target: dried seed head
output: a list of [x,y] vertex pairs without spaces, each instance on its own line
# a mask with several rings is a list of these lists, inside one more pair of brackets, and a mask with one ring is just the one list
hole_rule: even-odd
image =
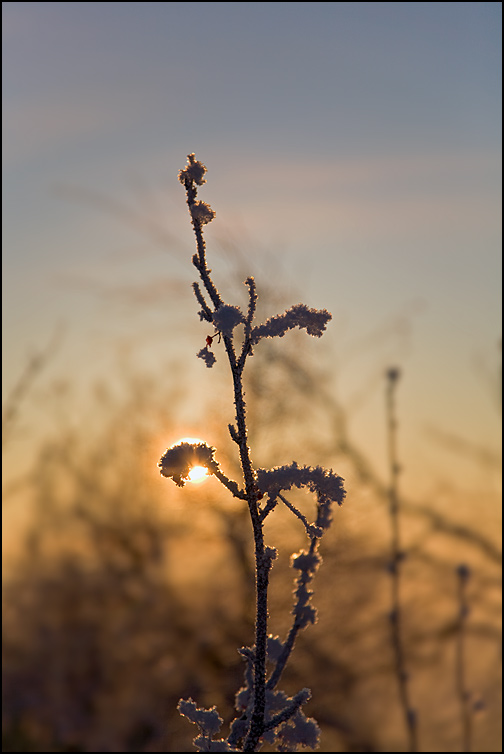
[[206,166],[195,158],[195,154],[191,153],[188,157],[188,165],[183,169],[179,171],[178,176],[180,182],[184,185],[191,182],[195,183],[200,186],[206,182],[204,175],[206,174],[207,170]]
[[178,486],[183,487],[188,479],[190,473],[193,468],[199,466],[207,468],[209,473],[213,473],[218,467],[218,465],[214,458],[215,448],[208,446],[206,443],[198,441],[191,442],[182,440],[178,443],[168,448],[158,463],[158,466],[162,475],[173,480]]

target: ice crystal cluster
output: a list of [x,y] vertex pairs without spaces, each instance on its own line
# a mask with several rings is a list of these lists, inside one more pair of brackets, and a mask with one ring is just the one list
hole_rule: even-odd
[[[252,277],[247,278],[248,304],[247,312],[224,301],[212,278],[207,263],[203,227],[216,216],[208,204],[197,199],[198,188],[206,183],[206,166],[190,153],[187,166],[177,176],[185,189],[188,208],[196,240],[196,252],[191,260],[201,279],[192,286],[200,309],[199,318],[213,328],[206,336],[206,344],[197,354],[209,368],[216,362],[216,352],[226,356],[232,376],[235,422],[228,426],[231,438],[237,444],[242,474],[241,483],[226,478],[215,458],[216,450],[202,442],[181,442],[168,449],[158,464],[161,474],[183,487],[193,465],[204,466],[249,510],[254,541],[256,581],[256,618],[254,644],[239,650],[245,664],[244,683],[235,696],[236,716],[226,737],[219,737],[223,721],[216,708],[206,709],[199,707],[192,699],[180,700],[178,710],[200,729],[193,743],[198,751],[258,751],[266,743],[280,751],[295,752],[300,747],[318,747],[320,733],[317,723],[305,715],[302,707],[310,700],[311,692],[306,687],[290,698],[277,687],[300,631],[317,620],[316,609],[310,604],[313,593],[309,587],[322,561],[318,548],[323,534],[331,524],[333,503],[341,505],[345,495],[342,479],[332,471],[319,467],[299,466],[296,462],[268,469],[253,468],[247,437],[247,425],[243,386],[243,373],[248,359],[263,338],[283,337],[292,328],[304,329],[310,336],[321,337],[332,316],[326,309],[316,310],[299,303],[259,324],[254,323],[257,299],[256,285]],[[269,575],[277,554],[276,548],[266,545],[264,538],[264,521],[280,503],[290,510],[304,528],[307,536],[307,548],[291,556],[291,565],[296,575],[293,594],[292,623],[285,639],[268,634],[268,595]],[[310,522],[285,496],[293,487],[307,489],[316,497],[314,521]]]
[[166,450],[166,451],[159,461],[158,466],[162,475],[169,478],[171,477],[178,486],[183,487],[187,479],[192,468],[199,466],[207,468],[211,472],[218,467],[214,459],[215,448],[210,447],[205,443],[194,443],[185,441],[181,441]]

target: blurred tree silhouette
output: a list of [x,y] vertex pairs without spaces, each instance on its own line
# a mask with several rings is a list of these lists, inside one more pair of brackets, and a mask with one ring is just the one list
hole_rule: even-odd
[[[78,432],[61,426],[42,446],[31,474],[32,516],[15,564],[10,566],[4,586],[3,678],[4,690],[3,734],[5,751],[190,751],[191,731],[175,710],[179,696],[190,696],[231,709],[243,668],[235,649],[250,636],[253,608],[252,560],[245,512],[222,497],[210,480],[182,500],[150,473],[162,437],[180,426],[176,408],[183,404],[176,384],[161,393],[156,376],[126,375],[125,399],[114,398],[105,385],[95,392],[93,422]],[[247,392],[255,446],[274,463],[278,463],[279,434],[290,439],[287,456],[301,443],[305,452],[344,467],[357,517],[340,520],[324,549],[325,568],[321,572],[318,605],[325,617],[308,638],[301,636],[285,681],[287,690],[297,688],[307,674],[314,679],[315,701],[309,705],[322,727],[322,751],[400,751],[402,743],[388,630],[387,531],[386,488],[348,435],[344,411],[330,391],[327,375],[318,374],[292,337],[288,350],[276,351],[273,345],[257,356]],[[411,690],[422,716],[421,736],[425,750],[456,751],[460,735],[453,657],[457,625],[457,588],[453,568],[465,552],[474,576],[467,590],[472,613],[467,626],[468,686],[484,697],[487,719],[483,727],[475,723],[474,737],[487,751],[499,751],[497,691],[499,556],[496,543],[457,522],[456,507],[443,516],[433,504],[403,501],[409,556],[403,571],[408,590],[403,606],[406,645],[411,664]],[[280,559],[272,575],[272,601],[288,616],[292,584],[288,564]],[[303,423],[302,404],[306,397],[319,399],[326,430]],[[291,547],[303,542],[303,533],[281,514],[273,524]],[[211,417],[222,409],[215,395],[201,424],[213,443],[216,424]],[[294,418],[283,404],[287,370],[294,386],[285,403],[300,407]],[[265,385],[260,358],[268,359],[270,377]],[[218,572],[219,592],[208,591]],[[296,504],[304,508],[303,492],[298,493]],[[227,439],[214,437],[223,449]]]
[[[158,477],[154,464],[170,438],[192,434],[204,425],[206,441],[219,447],[219,459],[233,478],[233,450],[228,435],[219,436],[224,405],[221,395],[212,395],[200,417],[188,426],[182,417],[191,400],[186,383],[171,365],[160,374],[140,373],[123,365],[93,392],[85,424],[76,428],[62,418],[73,414],[71,392],[54,404],[54,428],[41,445],[26,477],[24,503],[30,511],[29,523],[4,575],[3,680],[3,751],[191,751],[192,730],[176,711],[178,698],[193,696],[202,704],[231,710],[244,670],[236,648],[249,641],[253,619],[253,563],[246,511],[224,497],[211,479],[181,496]],[[254,461],[265,467],[291,462],[293,457],[338,468],[346,480],[350,501],[325,541],[316,604],[325,619],[301,636],[285,678],[286,692],[296,691],[309,675],[315,699],[307,706],[322,728],[321,751],[403,751],[404,739],[389,636],[388,521],[386,484],[350,434],[348,413],[335,392],[334,366],[316,365],[292,332],[277,350],[274,340],[253,356],[247,389],[252,445],[262,455]],[[455,651],[459,625],[456,567],[463,561],[472,570],[465,597],[471,611],[465,625],[466,683],[484,723],[473,720],[473,750],[500,751],[500,553],[498,536],[459,517],[459,490],[443,490],[443,501],[401,499],[405,545],[403,621],[412,696],[420,717],[420,747],[426,751],[460,751],[462,735],[456,684]],[[289,545],[272,571],[272,612],[289,618],[293,575],[284,554],[304,545],[304,533],[281,510],[268,527]],[[223,244],[231,279],[242,279],[243,257],[229,239]],[[269,310],[278,291],[262,282],[261,304]],[[313,421],[303,421],[307,402],[318,407]],[[291,495],[294,503],[306,513],[304,492]],[[7,403],[9,432],[17,415]],[[280,618],[275,633],[287,629]]]

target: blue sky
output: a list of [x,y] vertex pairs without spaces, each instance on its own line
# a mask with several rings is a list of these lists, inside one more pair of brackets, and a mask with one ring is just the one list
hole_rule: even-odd
[[[187,308],[180,297],[170,319],[191,315],[191,238],[177,173],[191,150],[209,167],[208,182],[200,194],[218,213],[208,232],[209,246],[225,234],[244,239],[253,256],[259,248],[264,269],[277,270],[279,258],[287,281],[307,304],[332,310],[336,322],[325,338],[337,355],[395,319],[407,320],[410,331],[407,349],[399,343],[387,353],[404,368],[405,420],[411,431],[411,454],[426,422],[482,442],[495,443],[497,422],[475,362],[490,372],[499,363],[498,342],[501,335],[501,3],[3,3],[3,201],[4,383],[7,390],[21,370],[28,354],[48,341],[58,325],[65,327],[59,366],[85,376],[107,371],[106,344],[127,330],[140,336],[146,321],[166,328],[159,302],[159,282],[187,285]],[[369,359],[350,365],[340,387],[349,391],[381,362],[371,349]],[[355,431],[375,441],[379,409],[369,404],[356,419]],[[113,308],[114,297],[143,298],[146,310]],[[131,224],[135,217],[157,228],[163,243]],[[108,200],[131,207],[132,218],[115,213]],[[426,449],[418,464],[435,460]]]

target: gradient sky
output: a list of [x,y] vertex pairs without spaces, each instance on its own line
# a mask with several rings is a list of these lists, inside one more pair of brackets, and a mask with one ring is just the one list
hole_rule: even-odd
[[[402,421],[410,471],[443,472],[437,448],[429,447],[428,426],[492,447],[498,444],[497,412],[485,380],[497,374],[501,331],[501,3],[45,3],[3,2],[3,198],[4,386],[7,391],[23,368],[27,355],[48,342],[60,324],[64,330],[57,368],[95,376],[107,370],[104,342],[146,324],[137,302],[154,311],[171,280],[187,282],[187,303],[176,311],[196,317],[190,291],[192,238],[177,172],[191,151],[209,167],[208,182],[199,193],[218,213],[208,232],[209,246],[222,235],[245,238],[249,249],[260,248],[262,263],[276,271],[279,257],[299,301],[332,311],[335,320],[325,338],[340,361],[396,322],[408,325],[407,339],[392,340],[387,355],[404,369]],[[369,356],[351,359],[339,385],[344,397],[367,382],[384,357],[370,347]],[[382,399],[371,394],[355,418],[355,432],[369,445],[380,441]],[[122,202],[163,236],[162,243],[135,227],[105,202]],[[181,356],[191,358],[200,345],[192,342]],[[177,323],[157,320],[157,326],[176,331]],[[114,300],[131,303],[128,317]]]

